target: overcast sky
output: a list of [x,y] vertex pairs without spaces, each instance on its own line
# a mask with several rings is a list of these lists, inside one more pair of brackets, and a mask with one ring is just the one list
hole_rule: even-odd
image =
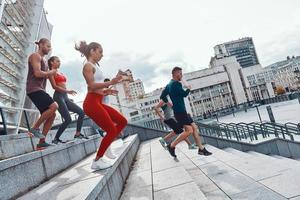
[[110,78],[120,69],[125,70],[129,68],[133,73],[135,79],[142,79],[147,93],[166,84],[170,78],[170,71],[174,65],[178,65],[184,68],[184,72],[190,72],[195,70],[207,68],[210,59],[213,54],[213,47],[218,44],[248,36],[253,38],[262,67],[284,59],[289,55],[300,55],[300,0],[294,0],[155,0],[75,0],[45,0],[45,8],[48,13],[48,21],[54,25],[52,37],[53,55],[60,56],[62,63],[61,70],[68,75],[68,84],[70,88],[78,88],[81,94],[75,98],[77,102],[83,99],[86,90],[84,80],[81,73],[83,58],[74,49],[74,43],[79,40],[94,41],[98,42],[104,47],[104,57],[100,64],[106,76]]

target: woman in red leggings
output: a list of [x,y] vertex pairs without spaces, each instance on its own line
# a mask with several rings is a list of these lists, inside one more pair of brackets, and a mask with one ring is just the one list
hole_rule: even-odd
[[88,116],[100,127],[107,133],[103,139],[98,150],[96,157],[93,162],[91,168],[95,170],[104,169],[108,168],[112,166],[112,160],[105,158],[104,155],[106,152],[106,157],[113,159],[115,157],[108,149],[110,145],[114,140],[118,136],[122,130],[127,124],[127,121],[125,117],[113,108],[107,105],[102,103],[103,97],[107,95],[114,95],[118,92],[109,87],[121,81],[122,77],[121,75],[118,75],[110,81],[104,83],[104,77],[102,72],[99,67],[98,63],[103,56],[103,50],[100,44],[93,42],[88,45],[85,41],[81,41],[79,45],[76,45],[75,49],[79,51],[87,60],[83,68],[83,75],[85,79],[87,84],[88,92],[83,104],[83,109],[87,116]]

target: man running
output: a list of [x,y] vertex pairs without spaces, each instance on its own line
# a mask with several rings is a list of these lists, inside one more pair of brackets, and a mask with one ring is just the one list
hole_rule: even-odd
[[[28,61],[28,74],[27,79],[26,92],[28,96],[40,112],[41,116],[37,120],[29,131],[28,133],[31,137],[34,136],[41,139],[37,145],[37,150],[41,150],[52,145],[45,142],[45,138],[52,125],[55,118],[55,113],[58,108],[57,103],[53,101],[49,94],[47,94],[45,90],[46,88],[46,82],[49,77],[56,74],[56,69],[48,70],[48,66],[45,64],[44,57],[46,55],[51,51],[51,44],[49,40],[45,38],[43,38],[36,42],[38,46],[38,51],[30,55]],[[43,124],[42,134],[39,128]]]
[[[168,127],[172,129],[172,132],[171,132],[163,138],[160,138],[159,141],[164,148],[166,148],[167,144],[166,140],[167,141],[177,134],[178,135],[182,133],[183,131],[183,127],[181,127],[179,123],[173,118],[172,104],[168,102],[169,103],[164,103],[163,99],[162,101],[161,99],[159,102],[154,108],[155,111],[160,118],[162,122],[166,124]],[[184,139],[188,145],[189,150],[190,149],[193,149],[198,148],[195,145],[190,142],[188,138]],[[162,116],[162,114],[159,109],[161,108],[162,109],[164,114]]]
[[[187,133],[193,133],[194,138],[196,143],[199,148],[198,150],[198,154],[208,156],[212,154],[211,152],[207,151],[205,147],[202,146],[199,134],[198,133],[197,125],[195,124],[193,120],[190,116],[186,111],[186,110],[184,102],[184,98],[187,97],[190,91],[191,87],[190,85],[186,85],[184,86],[188,89],[184,90],[180,81],[182,80],[182,69],[179,67],[174,67],[172,71],[172,78],[163,93],[162,96],[163,101],[166,103],[168,102],[167,95],[170,97],[173,104],[173,109],[175,118],[180,125],[184,127],[184,128]],[[184,139],[185,139],[184,136],[179,135],[176,139],[176,140],[167,146],[169,151],[172,156],[176,157],[175,152],[175,147],[178,143]]]

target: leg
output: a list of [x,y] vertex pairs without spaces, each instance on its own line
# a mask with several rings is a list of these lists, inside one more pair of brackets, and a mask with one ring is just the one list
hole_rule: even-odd
[[96,122],[97,125],[103,129],[107,133],[103,139],[97,153],[96,157],[96,161],[103,156],[106,150],[112,142],[126,125],[127,124],[127,120],[118,112],[112,108],[111,108],[100,103],[100,99],[98,99],[96,95],[90,94],[91,95],[88,94],[84,103],[84,110],[87,115]]
[[195,123],[194,121],[191,125],[192,125],[193,131],[193,136],[195,140],[195,142],[200,149],[202,150],[204,148],[201,142],[201,141],[198,129],[196,124]]
[[85,114],[81,108],[73,102],[71,102],[68,98],[66,101],[67,106],[69,110],[70,111],[71,111],[78,114],[77,124],[76,133],[77,134],[79,135],[82,127],[83,121]]
[[55,112],[54,114],[53,112],[52,116],[49,117],[45,122],[43,128],[42,133],[46,136],[49,131],[51,128],[54,120],[56,116]]
[[188,146],[192,145],[192,144],[187,137],[185,140],[184,138],[185,142],[189,145]]
[[120,133],[125,126],[127,125],[127,121],[125,117],[117,111],[108,105],[102,104],[102,105],[108,116],[106,119],[105,127],[100,127],[107,132],[107,134],[103,139],[102,141],[95,160],[97,160],[102,157],[107,149],[114,140]]
[[171,132],[163,138],[165,141],[170,139],[174,136],[176,135],[174,131]]
[[67,105],[65,101],[65,100],[61,94],[55,94],[54,96],[54,100],[58,103],[59,107],[59,109],[58,110],[61,116],[64,120],[64,122],[62,123],[57,131],[55,138],[55,140],[59,140],[59,138],[65,130],[70,123],[71,123],[71,119]]
[[44,111],[38,119],[34,124],[32,128],[35,129],[39,129],[39,128],[43,122],[45,122],[48,118],[52,117],[53,113],[55,113],[55,111],[56,111],[58,107],[57,103],[54,103],[50,105],[49,110],[48,108],[45,112]]
[[188,137],[192,132],[193,131],[192,126],[188,125],[184,125],[184,129],[185,131],[180,134],[171,144],[170,146],[173,148],[175,148],[176,145]]

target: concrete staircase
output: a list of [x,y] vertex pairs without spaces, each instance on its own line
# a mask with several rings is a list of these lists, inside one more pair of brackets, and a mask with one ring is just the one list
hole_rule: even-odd
[[[27,133],[20,133],[22,134],[2,135],[0,137],[0,160],[1,160],[28,153],[35,151],[36,144],[40,141],[36,138],[30,138]],[[75,128],[69,128],[64,131],[64,132],[60,138],[64,141],[70,141],[74,139],[75,132]],[[87,136],[94,135],[95,133],[94,129],[90,127],[83,127],[81,132]],[[56,134],[57,130],[50,130],[46,138],[46,140],[49,144],[53,140]]]
[[172,158],[167,151],[160,146],[157,138],[150,141],[141,143],[136,162],[130,174],[121,197],[122,200],[135,199],[182,199],[227,200],[231,199],[242,200],[256,199],[263,200],[272,200],[283,199],[300,200],[300,162],[292,159],[276,156],[270,156],[254,152],[242,152],[231,148],[219,149],[210,145],[206,145],[207,149],[213,152],[212,156],[206,157],[198,155],[196,150],[188,150],[186,143],[180,143],[176,149],[177,160]]
[[[103,195],[111,196],[111,199],[115,199],[120,196],[124,182],[129,172],[129,167],[139,146],[139,140],[137,136],[129,136],[125,141],[123,146],[119,139],[113,143],[114,151],[118,153],[119,157],[115,162],[113,167],[108,170],[100,172],[91,172],[90,167],[92,160],[95,156],[93,153],[97,150],[102,139],[99,134],[94,134],[94,129],[85,126],[81,131],[90,138],[88,139],[74,139],[75,129],[71,128],[66,130],[60,139],[70,142],[50,147],[42,151],[35,151],[34,149],[38,139],[28,137],[27,134],[0,136],[1,149],[0,172],[0,199],[2,200],[19,198],[24,199],[96,199]],[[46,141],[50,142],[54,137],[56,131],[54,130],[49,132]],[[84,180],[89,180],[87,186],[87,191],[76,190],[76,188],[84,189]],[[116,187],[115,191],[108,191],[108,185],[113,185]],[[61,191],[60,188],[73,188],[70,186],[76,186],[72,193],[68,189]],[[92,188],[89,181],[93,181],[94,184]]]

